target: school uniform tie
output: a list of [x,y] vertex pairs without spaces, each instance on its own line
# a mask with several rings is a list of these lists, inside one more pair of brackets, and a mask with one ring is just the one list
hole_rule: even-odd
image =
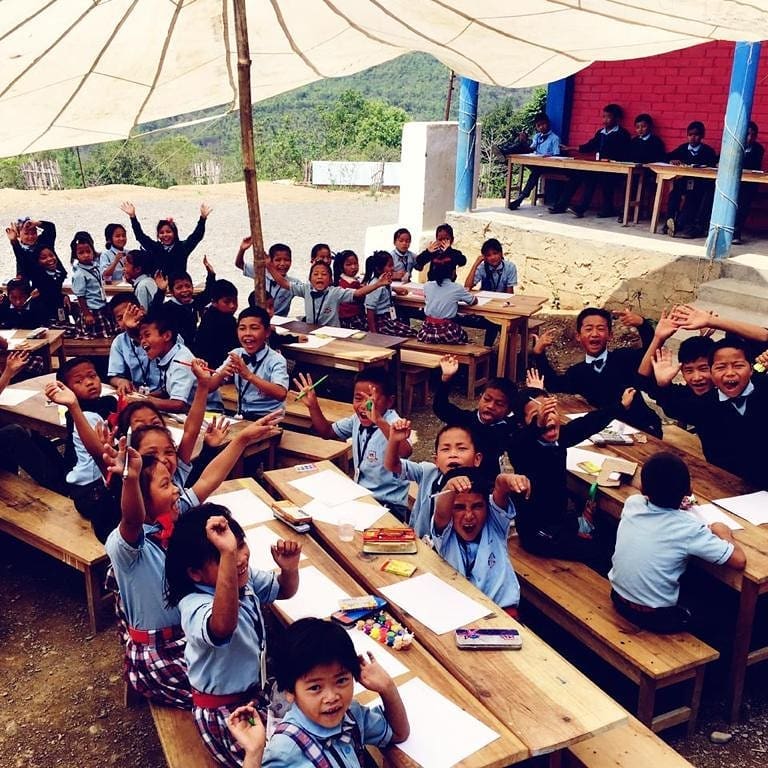
[[734,407],[740,415],[744,415],[746,402],[748,395],[741,394],[723,401],[724,403],[733,405]]
[[596,373],[601,373],[607,360],[603,357],[601,358],[595,358],[590,360],[586,360],[587,364],[591,366]]

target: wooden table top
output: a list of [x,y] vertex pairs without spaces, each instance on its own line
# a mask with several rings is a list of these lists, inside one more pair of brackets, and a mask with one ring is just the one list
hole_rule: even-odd
[[[528,750],[522,742],[483,706],[477,701],[473,695],[430,655],[420,642],[418,636],[407,652],[397,652],[387,648],[409,671],[395,678],[396,683],[401,684],[415,677],[419,677],[431,687],[499,734],[499,738],[455,765],[464,768],[501,768],[528,758]],[[301,561],[300,568],[312,565],[352,597],[367,594],[367,590],[356,582],[353,577],[309,536],[301,536],[279,521],[275,520],[262,524],[282,537],[301,541],[303,553],[307,559]],[[226,492],[245,488],[270,505],[274,499],[252,478],[224,481],[218,492]],[[387,750],[387,758],[392,764],[409,768],[416,764],[396,747]],[[290,623],[290,618],[281,611],[279,604],[274,603],[272,609],[284,623]],[[358,697],[363,704],[375,699],[375,694],[364,692]]]
[[[352,343],[362,344],[373,347],[390,348],[396,348],[408,338],[376,333],[368,331],[359,331],[356,335],[342,340]],[[308,335],[323,326],[308,323],[298,320],[293,320],[278,327],[286,329],[292,333]]]
[[[459,304],[459,313],[470,315],[476,314],[491,318],[496,317],[510,319],[533,316],[548,301],[548,297],[533,296],[521,293],[513,294],[498,294],[498,298],[493,298],[485,303],[468,306],[468,305]],[[424,303],[423,284],[410,283],[403,286],[409,288],[409,293],[405,296],[393,296],[395,303],[405,306],[418,307],[423,307]]]
[[[645,166],[658,175],[662,180],[673,178],[679,176],[715,179],[719,170],[715,167],[707,167],[684,165],[673,165],[669,163],[652,163]],[[768,174],[762,171],[743,169],[741,177],[742,181],[746,181],[756,183],[768,183]]]
[[[420,543],[418,554],[396,557],[416,564],[420,573],[430,572],[488,609],[488,615],[473,625],[481,627],[518,627],[523,638],[523,648],[519,651],[503,651],[468,653],[456,649],[453,633],[438,635],[393,604],[390,609],[407,625],[438,660],[526,745],[531,755],[545,754],[558,750],[625,722],[627,713],[609,697],[526,627],[520,625],[430,549]],[[363,587],[373,592],[399,581],[399,577],[381,571],[380,566],[388,556],[361,554],[362,534],[356,533],[353,543],[340,542],[336,526],[315,522],[312,527],[324,546],[353,576]],[[309,498],[289,484],[291,480],[308,475],[297,473],[294,467],[265,473],[265,478],[280,495],[298,504],[306,503]],[[377,522],[381,525],[396,526],[400,524],[388,513]],[[340,471],[329,462],[316,462],[317,471],[327,470]]]
[[363,363],[367,364],[378,363],[389,360],[396,354],[395,350],[387,347],[367,345],[363,342],[356,342],[347,340],[335,339],[322,346],[315,348],[291,344],[285,346],[281,348],[287,357],[300,357],[322,359],[328,359],[359,364]]
[[532,154],[514,154],[506,156],[508,163],[524,165],[532,165],[567,170],[581,170],[601,172],[629,174],[642,168],[642,164],[627,161],[601,160],[586,157],[556,156],[545,156]]
[[52,350],[61,345],[64,332],[63,330],[48,329],[42,338],[34,339],[29,339],[28,335],[33,331],[24,329],[19,329],[14,331],[10,338],[11,342],[6,350],[0,350],[0,354],[7,354],[8,351],[19,350],[34,352],[47,347]]

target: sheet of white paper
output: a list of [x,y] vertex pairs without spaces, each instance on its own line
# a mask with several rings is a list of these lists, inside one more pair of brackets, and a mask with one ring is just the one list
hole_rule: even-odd
[[23,348],[27,341],[26,339],[11,338],[7,340],[7,350],[13,350]]
[[492,299],[488,297],[480,296],[476,296],[477,300],[476,302],[476,306],[482,306],[490,302]]
[[116,395],[116,389],[110,385],[106,384],[102,384],[101,391],[101,396]]
[[437,634],[442,634],[471,623],[487,615],[489,611],[486,607],[468,597],[463,593],[440,579],[432,573],[427,573],[401,581],[381,589],[381,593],[390,601],[395,603]]
[[743,526],[738,523],[731,517],[713,504],[703,504],[694,506],[687,511],[705,524],[710,526],[712,523],[719,522],[725,524],[730,530],[743,530]]
[[176,446],[179,446],[183,437],[183,428],[171,426],[166,427],[171,434],[171,435]]
[[274,326],[279,326],[283,325],[292,321],[293,319],[285,316],[273,315],[270,319],[270,324]]
[[588,413],[586,412],[578,412],[580,413],[575,413],[565,414],[565,417],[570,420],[576,419],[584,416]]
[[208,501],[225,506],[229,509],[235,520],[244,528],[255,526],[274,518],[271,508],[254,494],[245,488],[234,491],[219,494],[209,497]]
[[576,447],[571,447],[567,449],[566,464],[566,470],[571,471],[585,472],[584,470],[578,467],[578,463],[589,461],[601,467],[606,457],[593,451],[586,450]]
[[[249,564],[252,569],[264,571],[271,571],[278,567],[271,555],[271,547],[281,538],[267,526],[261,525],[246,529],[246,538],[250,551],[250,557]],[[300,556],[300,560],[306,560],[306,555],[302,552]]]
[[[621,434],[632,435],[641,431],[619,420],[615,419],[608,424],[606,428],[617,432]],[[585,416],[588,412],[576,413],[566,414],[566,418],[570,420],[576,419]]]
[[[423,768],[450,768],[499,738],[499,734],[443,696],[419,678],[414,678],[397,687],[408,715],[410,734],[407,740],[396,745],[401,750]],[[450,738],[436,738],[435,723],[440,723],[440,734],[450,734]],[[379,698],[367,705],[371,707],[381,704]]]
[[323,326],[312,331],[310,334],[320,336],[327,336],[344,339],[352,336],[359,332],[359,329],[349,328],[345,328],[330,326]]
[[316,521],[337,525],[343,522],[353,522],[356,531],[362,531],[374,525],[379,518],[386,513],[387,509],[379,505],[354,500],[348,501],[332,507],[317,499],[313,500],[303,505],[302,509]]
[[314,499],[318,499],[328,506],[334,506],[369,494],[370,492],[347,477],[335,471],[327,470],[318,473],[309,475],[289,482],[296,488]]
[[324,618],[339,610],[339,600],[351,597],[314,566],[307,566],[299,569],[299,587],[297,593],[290,599],[276,601],[276,605],[290,617],[292,622],[306,617],[313,617]]
[[760,525],[768,522],[768,491],[759,491],[754,493],[714,500],[717,505],[724,508],[730,512],[741,517],[754,525]]
[[8,387],[0,395],[0,405],[5,406],[16,406],[38,393],[34,390],[31,390],[20,388]]
[[508,293],[495,291],[480,290],[476,292],[476,296],[486,298],[492,300],[502,299],[510,302],[514,301],[514,295]]
[[16,330],[12,329],[8,330],[0,330],[0,337],[5,338],[3,339],[9,340],[13,338],[16,332]]
[[303,349],[311,349],[320,348],[332,342],[333,338],[326,338],[310,335],[305,342],[298,342],[287,345],[292,348]]
[[[361,631],[354,629],[349,632],[357,653],[367,659],[367,654],[371,652],[376,660],[392,678],[396,677],[410,670],[399,660],[405,655],[388,649],[380,643],[373,640],[368,635]],[[354,686],[354,695],[360,694],[364,689],[357,681]]]

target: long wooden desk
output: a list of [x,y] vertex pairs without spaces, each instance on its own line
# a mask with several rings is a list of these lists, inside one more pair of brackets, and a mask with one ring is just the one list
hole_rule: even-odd
[[[744,529],[734,531],[734,537],[746,551],[747,563],[744,571],[711,565],[695,558],[693,562],[696,566],[739,593],[739,606],[734,629],[727,697],[727,713],[731,723],[738,719],[742,701],[747,666],[768,660],[768,646],[750,650],[758,598],[768,592],[768,526],[755,526],[739,517],[732,516]],[[592,446],[588,449],[638,462],[640,466],[654,454],[662,450],[677,454],[689,466],[694,494],[700,503],[708,503],[716,499],[749,493],[756,490],[742,479],[709,463],[701,456],[687,451],[647,434],[647,442],[602,447]],[[638,469],[631,481],[615,488],[603,487],[598,488],[598,507],[616,519],[620,518],[624,503],[629,496],[640,491],[640,473]],[[568,413],[582,412],[591,408],[582,401],[572,396],[565,397],[559,396],[562,411]],[[571,489],[583,496],[594,479],[590,476],[576,472],[571,475]]]
[[[499,344],[496,375],[500,377],[507,376],[515,382],[518,378],[518,362],[515,338],[519,333],[520,341],[520,369],[524,373],[527,369],[529,330],[528,326],[529,318],[538,312],[548,299],[544,297],[532,296],[525,294],[504,294],[483,304],[470,306],[460,305],[459,310],[460,314],[481,316],[500,326]],[[412,288],[406,296],[394,296],[396,304],[408,307],[421,309],[424,305],[423,288]]]
[[15,350],[23,350],[35,354],[40,354],[45,358],[47,370],[51,371],[51,362],[55,354],[59,359],[59,365],[65,361],[63,343],[64,330],[48,329],[43,337],[36,339],[29,339],[28,335],[33,331],[29,330],[15,330],[10,338],[8,350],[0,350],[0,368],[4,368],[8,352]]
[[[600,161],[585,158],[558,156],[544,156],[533,154],[514,154],[507,156],[507,171],[505,204],[509,201],[512,175],[512,166],[516,164],[526,166],[532,166],[559,173],[569,173],[575,171],[582,171],[619,174],[625,177],[625,190],[622,225],[628,227],[630,210],[634,208],[634,225],[638,220],[643,188],[643,168],[641,164],[608,160]],[[633,176],[638,178],[634,198],[632,198]]]
[[[656,189],[650,225],[650,232],[655,234],[658,223],[665,185],[677,178],[681,177],[709,179],[715,181],[717,174],[717,168],[709,167],[696,167],[684,165],[674,165],[667,163],[653,163],[645,166],[656,174]],[[768,183],[768,176],[765,172],[752,170],[743,170],[741,177],[742,182],[759,183],[763,184]]]
[[[523,650],[474,653],[463,652],[456,648],[453,633],[438,635],[396,606],[391,604],[390,611],[416,632],[416,636],[444,666],[525,744],[531,756],[555,753],[570,745],[620,724],[626,720],[626,712],[526,627],[519,625],[523,639]],[[336,526],[315,522],[313,526],[316,535],[331,554],[366,589],[372,592],[399,581],[399,577],[380,571],[380,564],[390,556],[361,554],[361,534],[357,533],[353,542],[346,543],[339,540]],[[420,543],[417,555],[396,556],[414,563],[422,573],[431,572],[488,609],[488,615],[475,624],[481,627],[502,627],[517,624],[507,614],[430,549]],[[290,485],[290,481],[307,475],[289,468],[265,473],[265,480],[282,496],[298,504],[305,504],[310,498]],[[400,524],[388,512],[378,522],[392,527]],[[328,469],[339,471],[329,462],[317,462],[317,471]]]
[[[104,288],[105,294],[109,297],[120,294],[133,292],[133,285],[126,280],[116,281],[117,282],[104,283]],[[68,295],[73,296],[71,280],[66,280],[62,286],[62,292]],[[196,296],[203,291],[205,287],[205,282],[200,282],[193,285],[193,292]]]
[[[465,768],[500,768],[520,761],[528,757],[528,751],[523,743],[509,729],[482,706],[469,691],[436,661],[421,644],[418,637],[407,652],[396,652],[387,647],[386,652],[393,654],[410,670],[394,679],[399,685],[415,677],[419,677],[442,695],[498,733],[500,737],[456,765]],[[262,524],[282,537],[301,541],[303,553],[307,559],[301,561],[300,568],[312,565],[352,597],[367,594],[367,589],[363,587],[309,536],[301,536],[279,521],[275,520]],[[226,492],[245,488],[266,503],[271,505],[273,498],[251,478],[223,482],[217,492]],[[387,764],[411,768],[415,763],[395,746],[387,750]],[[280,603],[270,606],[284,624],[290,623],[290,618],[280,608]],[[376,697],[369,692],[365,692],[359,697],[364,704]]]

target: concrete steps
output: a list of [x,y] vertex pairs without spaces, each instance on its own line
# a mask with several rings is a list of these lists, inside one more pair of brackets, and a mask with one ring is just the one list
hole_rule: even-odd
[[702,305],[717,305],[736,308],[768,317],[768,283],[762,283],[756,282],[757,277],[751,280],[728,277],[724,277],[700,284],[698,293],[697,302]]
[[748,253],[727,259],[723,264],[722,277],[740,280],[757,285],[768,285],[768,256],[760,254],[751,253]]

